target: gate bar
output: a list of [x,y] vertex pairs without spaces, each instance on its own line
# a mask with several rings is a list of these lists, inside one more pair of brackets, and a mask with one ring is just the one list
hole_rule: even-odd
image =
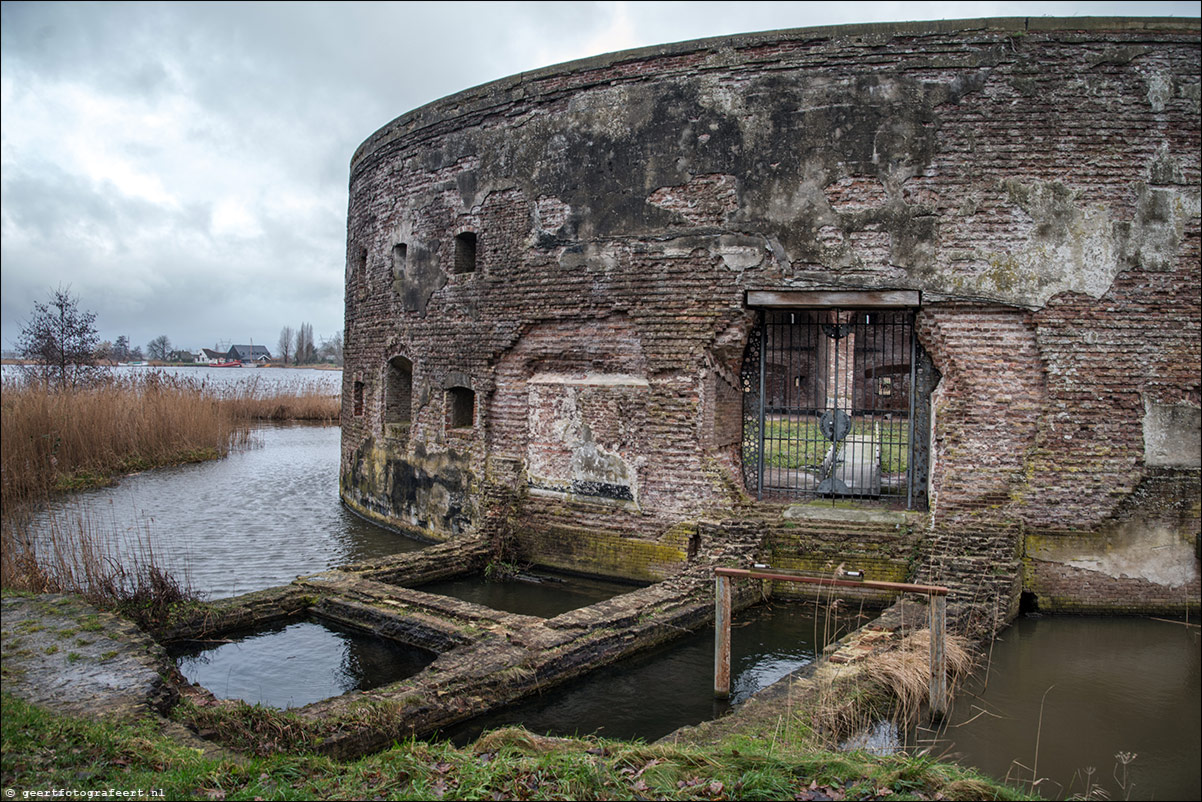
[[946,598],[949,592],[948,587],[877,581],[836,579],[760,570],[719,567],[715,569],[715,674],[714,693],[717,698],[728,698],[730,693],[731,597],[731,584],[734,579],[753,579],[792,582],[815,585],[921,593],[928,596],[930,623],[930,671],[929,690],[931,711],[937,716],[943,716],[947,710],[946,653],[945,649],[946,625]]

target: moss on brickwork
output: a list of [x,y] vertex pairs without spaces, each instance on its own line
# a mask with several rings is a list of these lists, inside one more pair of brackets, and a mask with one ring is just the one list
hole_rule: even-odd
[[[818,586],[785,582],[772,582],[772,595],[791,598],[822,598],[833,597],[858,598],[882,605],[892,600],[897,594],[874,591],[840,588],[836,591]],[[858,555],[841,561],[847,570],[859,570],[864,572],[864,578],[873,581],[907,582],[908,566],[905,560],[874,558]],[[774,552],[770,563],[772,567],[798,571],[808,575],[835,578],[833,570],[840,564],[821,557],[806,557],[779,554]]]
[[682,524],[670,530],[661,540],[650,540],[598,529],[566,526],[556,526],[537,531],[527,529],[513,535],[522,558],[548,568],[641,582],[655,582],[674,574],[687,562],[687,539],[695,530],[695,525]]

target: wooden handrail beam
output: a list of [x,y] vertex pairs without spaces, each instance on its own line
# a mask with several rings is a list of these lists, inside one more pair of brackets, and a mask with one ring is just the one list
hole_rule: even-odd
[[920,593],[930,596],[946,596],[950,592],[947,587],[865,580],[852,580],[810,576],[783,572],[779,569],[771,571],[720,567],[715,569],[715,575],[743,579],[758,579],[795,582],[828,586],[855,588],[866,588],[891,591]]

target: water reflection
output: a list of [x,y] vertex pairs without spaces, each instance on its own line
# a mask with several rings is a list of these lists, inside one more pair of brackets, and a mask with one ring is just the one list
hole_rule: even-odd
[[414,675],[434,660],[436,655],[323,622],[302,621],[269,627],[235,641],[215,646],[210,643],[196,643],[174,649],[180,671],[191,682],[200,684],[220,698],[241,700],[279,708],[296,707],[356,690],[367,690]]
[[151,541],[157,559],[188,578],[193,589],[218,598],[285,584],[299,575],[325,570],[341,564],[420,548],[423,544],[369,523],[349,512],[339,501],[338,484],[340,431],[336,426],[288,425],[257,428],[254,446],[217,461],[157,469],[122,478],[117,486],[73,495],[55,507],[57,517],[82,518],[106,537],[118,539],[120,550],[134,548],[138,539]]
[[936,755],[947,754],[994,777],[1029,786],[1035,780],[1037,792],[1050,799],[1087,794],[1087,782],[1113,799],[1202,799],[1202,682],[1199,629],[1177,623],[1135,618],[1045,617],[1018,619],[993,646],[988,667],[977,672],[958,697],[944,733],[932,743],[930,733],[919,733],[918,746],[930,746]]

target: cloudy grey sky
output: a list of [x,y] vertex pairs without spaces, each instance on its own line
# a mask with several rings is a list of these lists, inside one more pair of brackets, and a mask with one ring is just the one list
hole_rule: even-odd
[[36,301],[45,300],[53,287],[69,285],[83,307],[95,312],[102,339],[126,335],[139,346],[164,333],[177,348],[213,347],[219,341],[263,343],[274,351],[281,326],[310,322],[319,340],[341,329],[348,165],[356,145],[394,117],[444,95],[524,70],[631,47],[758,30],[873,21],[1001,16],[1199,16],[1195,2],[796,2],[230,3],[3,3],[0,52],[2,196],[0,295],[3,348],[11,348]]

